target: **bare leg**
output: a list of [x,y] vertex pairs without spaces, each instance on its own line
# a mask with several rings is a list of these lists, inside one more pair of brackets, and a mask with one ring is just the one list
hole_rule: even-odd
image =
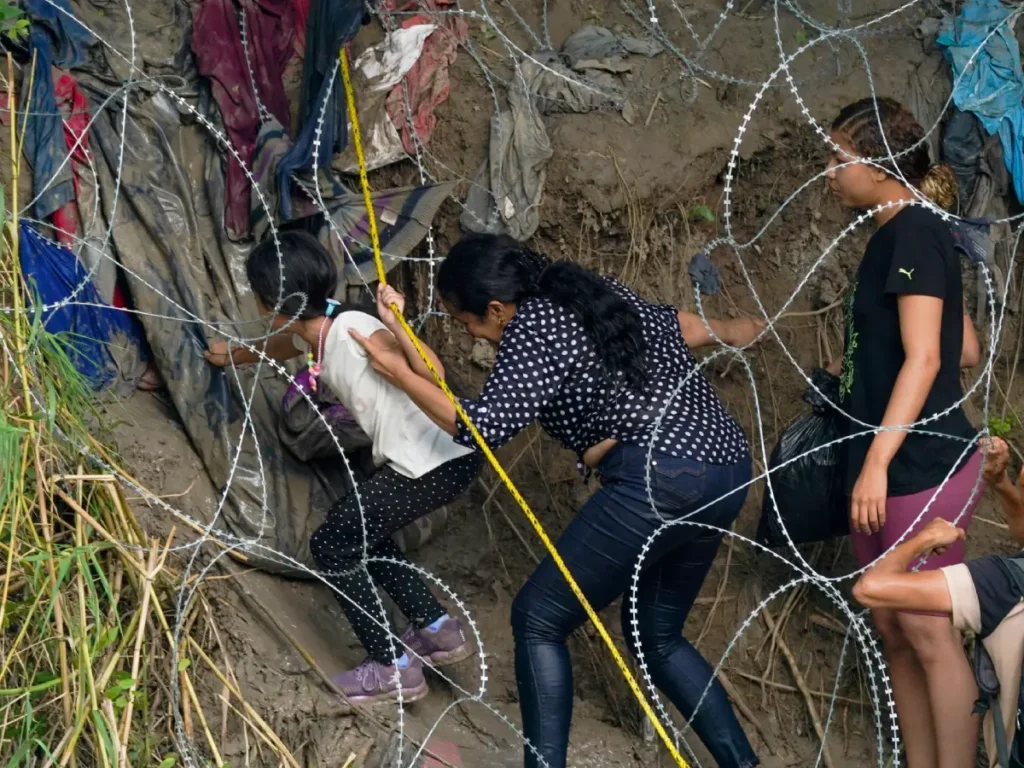
[[[906,749],[907,768],[936,768],[940,765],[937,754],[936,731],[925,671],[894,612],[886,609],[878,609],[871,612],[882,639],[885,657],[888,662],[901,738]],[[967,763],[961,763],[956,768],[961,768]]]
[[897,621],[910,644],[924,672],[935,732],[935,749],[939,759],[932,764],[940,768],[957,768],[974,765],[981,718],[971,713],[978,694],[975,679],[963,649],[959,635],[947,617],[897,613]]

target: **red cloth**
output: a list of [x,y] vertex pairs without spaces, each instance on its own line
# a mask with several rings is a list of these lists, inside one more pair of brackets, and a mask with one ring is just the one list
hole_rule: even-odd
[[[217,102],[228,137],[246,167],[251,167],[260,121],[249,69],[250,63],[261,101],[272,115],[284,125],[290,125],[290,111],[282,80],[283,69],[293,53],[295,29],[294,0],[241,0],[245,16],[250,61],[246,60],[238,15],[232,0],[205,0],[194,9],[192,46],[200,74],[210,79],[214,98]],[[226,201],[225,222],[230,238],[239,239],[248,235],[250,212],[250,182],[242,167],[234,157],[229,155],[226,183]]]
[[[65,141],[70,153],[73,175],[73,182],[76,199],[80,193],[80,166],[89,163],[88,139],[87,135],[90,119],[87,99],[73,76],[54,69],[53,74],[56,101],[63,115]],[[79,235],[80,223],[79,208],[76,201],[72,201],[55,211],[51,218],[55,228],[58,242],[71,249],[75,244],[75,236]]]
[[[437,120],[433,110],[447,99],[450,91],[449,67],[455,60],[459,43],[468,37],[468,24],[460,14],[434,16],[418,15],[407,19],[402,23],[403,28],[424,24],[434,24],[438,27],[427,39],[420,57],[407,74],[403,81],[390,92],[386,101],[387,113],[401,136],[405,151],[415,156],[416,148],[413,129],[423,145],[428,144]],[[428,11],[445,11],[453,9],[456,0],[385,0],[384,6],[391,12],[414,10],[418,8]],[[404,91],[407,91],[414,127],[408,125]]]
[[293,0],[295,17],[295,48],[297,53],[301,56],[305,48],[305,37],[306,27],[309,11],[309,4],[310,0]]
[[[87,99],[78,85],[76,78],[55,67],[52,70],[56,103],[63,116],[65,142],[69,151],[73,150],[70,161],[72,167],[74,191],[77,199],[80,189],[79,177],[82,165],[88,164],[89,153],[87,133],[90,119]],[[80,219],[77,202],[71,201],[53,213],[51,219],[59,243],[72,249],[75,244],[75,236],[79,235]],[[0,90],[0,125],[9,126],[10,113],[7,107],[7,92]],[[76,149],[78,137],[87,136]]]

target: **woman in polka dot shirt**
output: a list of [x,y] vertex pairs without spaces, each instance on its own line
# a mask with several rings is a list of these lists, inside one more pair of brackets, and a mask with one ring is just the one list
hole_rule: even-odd
[[[721,767],[747,768],[760,765],[707,661],[682,635],[683,625],[727,529],[739,514],[752,473],[747,438],[698,369],[689,348],[714,341],[698,317],[644,301],[625,287],[567,262],[553,263],[506,237],[474,234],[452,248],[438,275],[440,294],[449,312],[472,335],[498,344],[496,363],[479,397],[460,402],[491,447],[503,445],[534,420],[577,456],[585,472],[595,471],[602,483],[556,543],[560,554],[595,610],[604,608],[631,588],[634,569],[648,542],[634,602],[624,599],[622,620],[631,652],[641,656],[654,682],[688,720]],[[525,765],[565,766],[573,698],[572,670],[566,640],[587,618],[551,558],[546,557],[519,592],[512,607],[516,673],[527,747]],[[442,391],[392,347],[359,337],[376,370],[404,391],[444,430],[465,446],[473,439]],[[714,335],[733,346],[752,342],[763,326],[750,320],[711,322]],[[674,525],[652,538],[665,522],[684,518],[710,526]],[[710,688],[697,713],[693,710],[710,681]]]

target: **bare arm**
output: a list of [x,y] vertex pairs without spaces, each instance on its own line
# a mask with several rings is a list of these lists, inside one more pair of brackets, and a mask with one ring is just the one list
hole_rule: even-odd
[[999,498],[1012,536],[1019,545],[1024,546],[1024,469],[1022,469],[1017,485],[1013,484],[1007,472],[1009,460],[1009,446],[1002,438],[992,437],[987,440],[985,460],[983,471],[985,480],[993,489]]
[[1022,470],[1017,486],[1012,482],[1006,473],[992,486],[1000,500],[1007,522],[1011,534],[1018,545],[1024,547],[1024,494],[1021,487],[1024,483],[1024,470]]
[[909,294],[898,296],[899,325],[905,360],[898,374],[880,426],[892,428],[875,433],[851,495],[850,504],[851,527],[856,531],[864,533],[878,532],[885,523],[888,486],[888,467],[909,433],[906,428],[918,418],[940,368],[940,334],[943,300],[932,296]]
[[722,342],[732,347],[745,347],[752,343],[767,325],[764,321],[752,318],[743,318],[729,319],[707,318],[707,326],[699,314],[679,311],[678,315],[681,332],[688,346],[693,350]]
[[981,359],[981,348],[979,340],[970,317],[967,313],[965,304],[963,320],[964,325],[963,330],[963,345],[960,363],[960,369],[971,368],[977,365]]
[[941,551],[957,540],[963,538],[963,531],[955,528],[944,520],[935,520],[913,537],[899,545],[862,575],[853,588],[853,596],[862,605],[868,608],[943,613],[952,613],[952,602],[945,576],[939,571],[906,572],[916,559],[934,550]]
[[[960,363],[962,369],[971,368],[977,365],[981,358],[981,349],[979,340],[970,317],[967,313],[965,304],[963,336],[963,346]],[[842,356],[828,363],[826,370],[833,375],[841,375]]]
[[[919,416],[940,368],[940,338],[943,300],[929,296],[917,295],[903,295],[898,298],[899,324],[905,359],[899,373],[883,417],[882,426],[911,425]],[[886,430],[875,435],[865,462],[887,467],[907,437],[907,430]]]
[[[379,284],[377,292],[377,305],[378,315],[398,341],[399,345],[409,364],[411,370],[434,385],[435,380],[428,367],[424,362],[414,344],[399,322],[391,307],[393,303],[404,314],[405,300],[402,294],[389,285]],[[419,345],[441,379],[445,379],[445,369],[437,355],[426,343],[419,339]]]
[[[229,343],[225,341],[218,341],[210,344],[210,349],[203,354],[206,360],[214,365],[222,367],[229,365],[228,353],[230,349],[231,361],[235,365],[245,365],[254,363],[260,360],[259,354],[245,347],[229,347]],[[303,353],[293,345],[291,332],[283,332],[272,336],[267,339],[256,342],[252,346],[261,351],[268,357],[274,360],[281,361],[289,360]]]

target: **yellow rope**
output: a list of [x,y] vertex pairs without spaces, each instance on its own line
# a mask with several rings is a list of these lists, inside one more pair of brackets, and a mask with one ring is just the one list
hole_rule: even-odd
[[[617,666],[653,727],[680,768],[689,768],[653,710],[608,632],[573,577],[541,524],[453,393],[434,367],[413,330],[395,304],[391,304],[391,309],[422,360],[467,427],[480,449],[522,510],[609,650]],[[352,132],[352,139],[358,162],[360,180],[369,223],[372,248],[379,282],[386,285],[386,275],[381,256],[379,237],[367,174],[353,89],[351,82],[347,50],[342,46],[339,57]]]

